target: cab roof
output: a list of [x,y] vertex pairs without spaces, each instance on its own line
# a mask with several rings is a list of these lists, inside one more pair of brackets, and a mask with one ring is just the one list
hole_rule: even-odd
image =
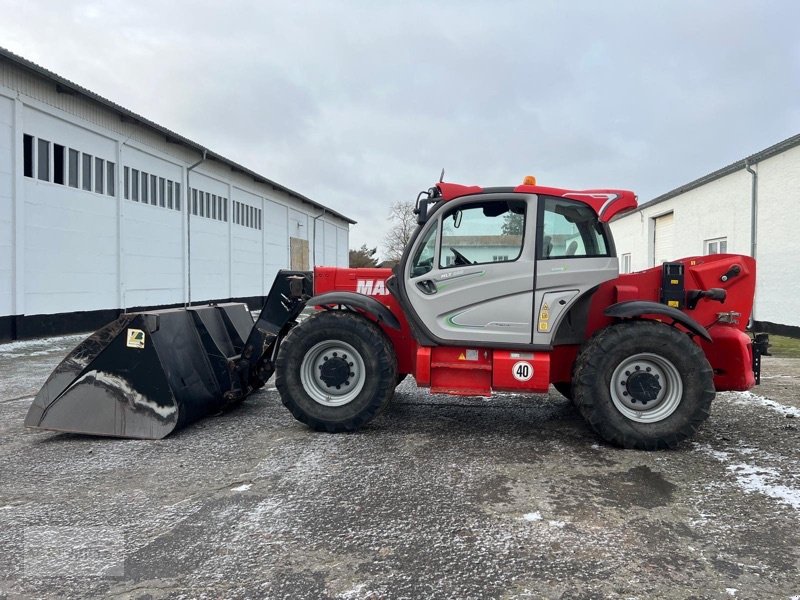
[[494,193],[507,193],[538,194],[563,198],[581,202],[591,207],[602,222],[607,222],[620,213],[635,209],[638,205],[637,198],[634,192],[628,190],[606,189],[580,190],[568,190],[557,188],[534,185],[519,185],[515,187],[491,187],[469,186],[446,182],[440,182],[435,185],[443,201],[447,201],[464,196]]

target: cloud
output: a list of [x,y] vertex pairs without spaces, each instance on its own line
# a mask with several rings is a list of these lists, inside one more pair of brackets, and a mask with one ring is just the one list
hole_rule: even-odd
[[800,45],[794,32],[800,9],[796,2],[612,2],[426,2],[374,3],[352,0],[295,3],[234,1],[226,3],[94,2],[59,3],[31,0],[17,3],[1,2],[0,38],[8,48],[174,130],[360,221],[351,234],[351,247],[380,245],[391,201],[414,198],[417,192],[430,186],[444,166],[449,180],[488,185],[510,185],[533,173],[543,183],[566,187],[618,187],[635,189],[643,199],[651,198],[800,131]]

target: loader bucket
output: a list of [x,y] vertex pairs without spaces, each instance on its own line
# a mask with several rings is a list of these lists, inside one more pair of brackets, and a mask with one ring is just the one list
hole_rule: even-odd
[[232,359],[241,353],[254,322],[245,305],[232,303],[125,314],[87,338],[67,356],[53,372],[35,398],[26,417],[25,425],[32,428],[106,436],[147,439],[159,439],[192,422],[220,411],[242,395]]

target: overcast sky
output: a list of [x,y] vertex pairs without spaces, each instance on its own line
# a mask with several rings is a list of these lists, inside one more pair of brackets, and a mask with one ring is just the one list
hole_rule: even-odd
[[351,231],[351,247],[381,245],[390,202],[413,199],[436,180],[444,166],[447,181],[485,185],[513,185],[533,173],[542,184],[573,188],[612,187],[634,189],[644,201],[800,132],[800,1],[666,1],[391,2],[338,0],[325,2],[80,2],[0,0],[0,45],[359,221]]

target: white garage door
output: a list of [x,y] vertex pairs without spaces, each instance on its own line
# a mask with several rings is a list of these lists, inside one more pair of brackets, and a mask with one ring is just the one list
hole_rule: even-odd
[[669,213],[662,216],[655,218],[654,247],[654,266],[659,266],[664,262],[672,260],[674,257],[673,250],[674,246],[673,241],[673,213]]

